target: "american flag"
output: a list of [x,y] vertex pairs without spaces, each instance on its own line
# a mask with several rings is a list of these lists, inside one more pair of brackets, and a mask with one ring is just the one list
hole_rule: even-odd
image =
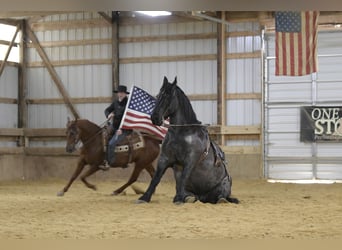
[[150,116],[152,113],[156,103],[156,99],[148,93],[139,87],[133,86],[131,91],[123,118],[120,127],[124,129],[133,129],[155,135],[160,139],[164,139],[167,132],[167,127],[153,125],[152,120],[151,122]]
[[287,11],[283,12],[275,12],[276,38],[275,47],[276,57],[276,66],[275,75],[296,76],[300,76],[310,74],[317,71],[318,66],[317,63],[317,33],[319,12],[317,11],[298,12],[292,11]]

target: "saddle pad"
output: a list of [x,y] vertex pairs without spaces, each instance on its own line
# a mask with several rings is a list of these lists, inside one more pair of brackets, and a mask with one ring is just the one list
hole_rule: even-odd
[[[115,147],[115,153],[117,153],[128,152],[129,150],[130,145],[126,144],[124,145],[120,145]],[[132,149],[133,151],[137,149],[145,147],[143,138],[139,136],[140,137],[140,141],[132,144]]]

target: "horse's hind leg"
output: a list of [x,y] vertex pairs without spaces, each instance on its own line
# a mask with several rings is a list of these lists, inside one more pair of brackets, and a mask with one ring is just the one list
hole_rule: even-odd
[[155,173],[155,170],[152,164],[150,164],[144,168],[146,169],[146,170],[149,174],[152,179]]
[[121,193],[129,186],[137,180],[140,174],[143,169],[143,168],[139,162],[136,162],[134,169],[128,181],[122,186],[114,191],[113,191],[112,195],[117,195]]
[[57,194],[57,196],[63,196],[65,192],[67,192],[70,187],[74,181],[79,175],[82,171],[86,163],[82,157],[78,160],[77,167],[74,172],[66,186],[60,191]]
[[85,174],[81,176],[81,178],[82,182],[89,188],[95,190],[97,189],[96,186],[90,183],[85,179],[90,176],[99,170],[98,166],[96,165],[91,165],[89,169],[84,173]]

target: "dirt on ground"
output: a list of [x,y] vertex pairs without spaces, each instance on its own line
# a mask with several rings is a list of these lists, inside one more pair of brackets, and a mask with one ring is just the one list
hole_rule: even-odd
[[[240,200],[240,204],[206,204],[199,202],[181,205],[173,205],[172,200],[176,190],[173,182],[161,182],[152,198],[151,202],[147,204],[134,204],[139,197],[131,188],[127,188],[125,195],[113,196],[108,195],[115,189],[124,182],[94,181],[98,188],[96,192],[85,187],[80,181],[76,181],[65,196],[57,197],[57,192],[61,190],[66,182],[61,180],[31,181],[0,182],[0,239],[342,239],[342,184],[297,184],[269,183],[264,180],[233,180],[233,196]],[[139,182],[135,185],[145,190],[148,183]]]

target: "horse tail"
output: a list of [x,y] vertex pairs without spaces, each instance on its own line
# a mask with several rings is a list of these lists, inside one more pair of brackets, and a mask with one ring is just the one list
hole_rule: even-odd
[[239,204],[240,201],[236,198],[228,197],[227,200],[228,202],[236,204]]

